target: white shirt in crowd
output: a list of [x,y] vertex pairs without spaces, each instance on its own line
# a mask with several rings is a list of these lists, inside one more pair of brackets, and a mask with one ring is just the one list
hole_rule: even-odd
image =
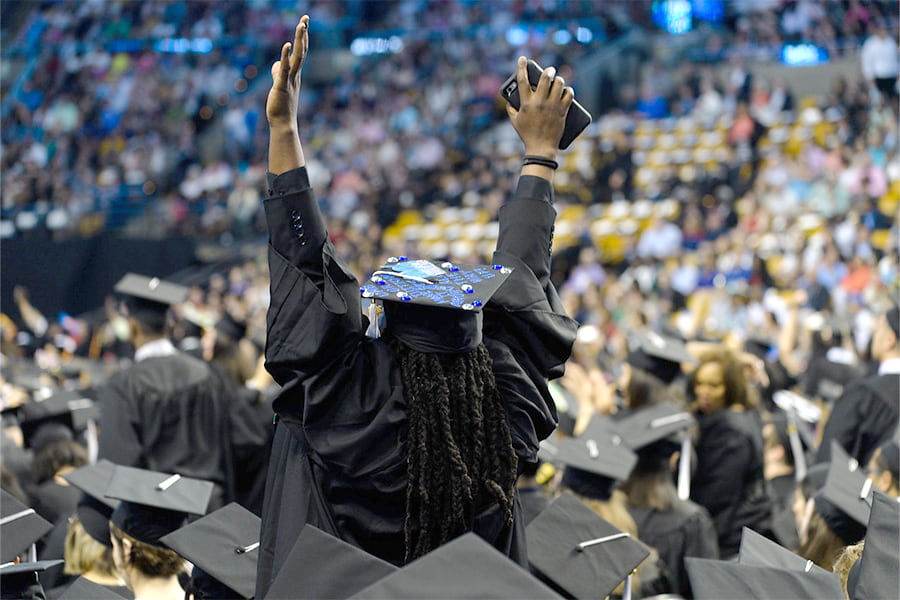
[[863,45],[861,52],[861,65],[863,73],[866,79],[897,77],[900,70],[899,49],[896,41],[890,36],[881,37],[877,35],[871,35]]

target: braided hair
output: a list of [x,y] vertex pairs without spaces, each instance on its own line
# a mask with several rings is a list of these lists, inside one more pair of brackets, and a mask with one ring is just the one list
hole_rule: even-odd
[[471,352],[452,354],[423,353],[415,351],[395,339],[390,341],[399,362],[408,408],[408,479],[406,515],[404,529],[407,562],[472,529],[476,513],[495,503],[511,523],[515,488],[517,463],[506,415],[500,400],[489,354],[483,343]]

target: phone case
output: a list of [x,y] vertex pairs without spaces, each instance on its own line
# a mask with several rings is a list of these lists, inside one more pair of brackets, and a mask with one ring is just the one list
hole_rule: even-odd
[[[563,133],[558,146],[562,150],[566,149],[591,122],[592,118],[590,114],[577,100],[573,100],[567,115]],[[518,87],[517,74],[513,73],[503,84],[500,91],[502,97],[508,101],[517,111],[520,106],[520,100]],[[529,60],[527,64],[528,78],[533,90],[537,85],[543,69],[533,60]]]

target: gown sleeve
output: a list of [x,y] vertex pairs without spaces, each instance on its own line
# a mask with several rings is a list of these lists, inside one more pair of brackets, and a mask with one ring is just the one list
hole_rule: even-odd
[[485,307],[484,333],[485,343],[492,355],[495,375],[510,423],[514,446],[518,455],[529,462],[535,460],[539,441],[549,436],[556,427],[558,419],[554,403],[547,385],[548,380],[561,375],[574,343],[577,322],[566,316],[556,290],[550,279],[550,264],[555,217],[556,213],[552,205],[553,192],[549,181],[533,176],[521,176],[513,198],[501,208],[499,218],[500,230],[493,263],[514,268],[513,272]]
[[[328,239],[324,221],[309,183],[305,166],[272,178],[270,193],[264,204],[269,233],[270,303],[267,319],[266,367],[278,383],[285,386],[316,373],[345,354],[358,343],[363,329],[357,281]],[[275,403],[276,411],[302,412],[303,406],[285,405],[285,393]],[[291,399],[298,399],[302,395],[290,394]]]

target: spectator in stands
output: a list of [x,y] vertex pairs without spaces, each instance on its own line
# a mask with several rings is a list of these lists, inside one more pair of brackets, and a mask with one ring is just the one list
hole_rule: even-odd
[[863,44],[860,57],[863,74],[869,85],[875,87],[884,99],[887,104],[893,108],[898,97],[897,84],[900,67],[900,52],[896,39],[890,35],[887,25],[882,22],[876,26],[875,31]]

